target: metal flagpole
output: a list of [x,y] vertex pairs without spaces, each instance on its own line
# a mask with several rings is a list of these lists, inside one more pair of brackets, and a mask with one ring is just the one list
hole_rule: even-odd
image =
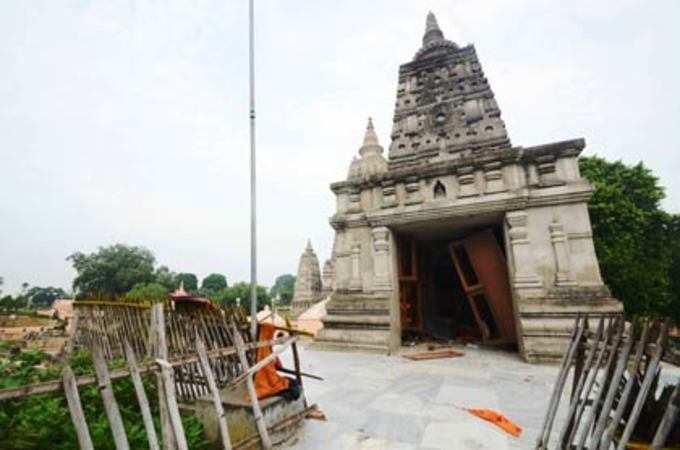
[[257,246],[256,223],[256,156],[255,133],[255,95],[254,72],[254,0],[249,0],[249,75],[250,109],[249,113],[250,121],[250,190],[251,212],[250,235],[251,240],[250,275],[250,303],[251,325],[250,330],[253,341],[257,339],[257,272]]

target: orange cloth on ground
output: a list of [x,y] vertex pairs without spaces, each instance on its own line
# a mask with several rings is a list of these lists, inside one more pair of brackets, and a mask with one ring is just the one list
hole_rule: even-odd
[[515,437],[519,437],[523,429],[511,421],[501,414],[491,410],[485,409],[465,409],[470,413],[494,424],[502,429],[507,433]]
[[[276,370],[276,363],[274,360],[256,373],[254,379],[255,388],[258,399],[266,398],[274,395],[289,388],[289,379],[284,377],[280,376]],[[276,329],[274,325],[269,323],[261,323],[259,326],[259,334],[258,338],[260,342],[273,339]],[[258,347],[256,356],[258,362],[269,356],[272,352],[272,346]]]

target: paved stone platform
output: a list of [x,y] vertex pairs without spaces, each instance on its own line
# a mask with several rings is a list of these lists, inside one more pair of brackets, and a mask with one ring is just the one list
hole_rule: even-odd
[[[327,423],[308,419],[294,441],[284,448],[301,450],[336,449],[406,450],[417,449],[522,449],[533,448],[557,373],[557,366],[526,364],[514,353],[465,347],[463,357],[428,361],[413,361],[397,356],[312,350],[307,348],[300,349],[303,370],[325,377],[325,381],[304,379],[308,402],[318,404],[328,418]],[[509,437],[494,426],[456,407],[490,408],[499,411],[525,429],[520,438]],[[405,348],[403,352],[426,350]]]

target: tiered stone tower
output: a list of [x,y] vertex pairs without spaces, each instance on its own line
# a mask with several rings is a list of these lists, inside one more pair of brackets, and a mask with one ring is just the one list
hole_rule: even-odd
[[352,161],[347,179],[330,185],[337,198],[337,211],[329,221],[336,232],[333,251],[334,284],[318,345],[390,351],[397,348],[401,341],[399,268],[397,245],[402,237],[420,233],[422,240],[432,235],[451,236],[473,226],[492,226],[501,231],[510,284],[519,350],[526,359],[535,361],[560,357],[577,312],[619,313],[622,305],[611,297],[601,278],[593,244],[587,204],[593,190],[590,184],[580,176],[577,159],[586,144],[582,138],[531,147],[511,146],[499,108],[472,45],[461,47],[445,38],[432,12],[428,14],[422,45],[411,61],[400,66],[390,148],[387,161],[370,119],[359,156]]
[[320,300],[322,289],[319,261],[309,240],[305,249],[300,258],[294,291],[294,295],[291,304],[291,313],[296,316],[303,312],[315,303]]

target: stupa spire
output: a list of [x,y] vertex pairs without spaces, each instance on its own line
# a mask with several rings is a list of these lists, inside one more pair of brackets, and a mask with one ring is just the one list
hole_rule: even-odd
[[367,126],[362,145],[358,152],[362,157],[371,152],[380,154],[383,152],[383,148],[380,146],[378,138],[373,125],[372,119],[373,118],[369,117]]
[[429,10],[426,20],[426,27],[425,32],[423,38],[423,46],[427,45],[433,42],[439,41],[443,41],[444,37],[443,33],[439,27],[437,20],[434,14]]

